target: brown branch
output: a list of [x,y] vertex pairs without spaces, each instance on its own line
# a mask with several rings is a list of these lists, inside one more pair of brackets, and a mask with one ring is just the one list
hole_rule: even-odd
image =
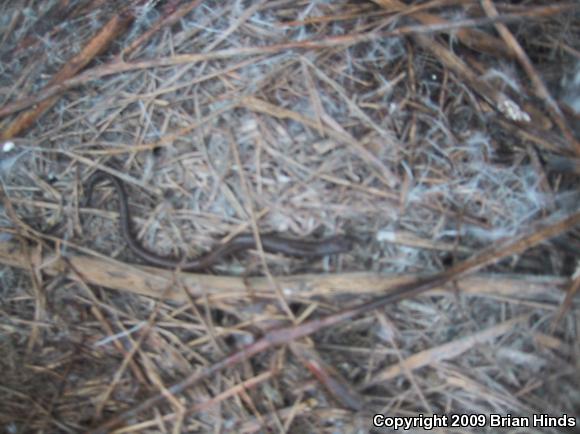
[[[70,59],[50,81],[45,89],[49,89],[60,85],[66,80],[74,76],[97,56],[106,50],[109,46],[128,26],[133,19],[133,15],[130,12],[130,8],[126,8],[120,13],[113,16],[109,21],[88,43],[79,54]],[[35,121],[39,118],[59,100],[56,95],[38,102],[36,106],[29,111],[22,114],[18,117],[1,133],[0,138],[4,140],[18,136],[33,125]]]
[[[188,300],[183,291],[175,287],[164,292],[175,277],[172,271],[125,263],[113,260],[105,256],[91,257],[83,255],[74,255],[68,254],[67,259],[74,268],[82,271],[82,277],[70,271],[67,266],[56,254],[37,255],[33,257],[33,267],[53,276],[64,273],[68,279],[101,286],[115,290],[155,298],[163,298],[177,302],[187,302]],[[357,295],[370,295],[382,293],[390,288],[418,280],[416,275],[384,275],[371,272],[353,272],[336,274],[306,274],[287,276],[275,276],[276,280],[286,291],[290,300],[305,300],[317,297],[344,295],[352,295],[355,287]],[[210,303],[236,303],[248,296],[247,287],[251,288],[255,297],[269,299],[273,297],[269,280],[263,277],[244,278],[232,276],[220,276],[203,274],[181,273],[179,279],[193,297],[207,297]],[[529,295],[541,293],[547,287],[563,287],[567,283],[566,279],[550,276],[503,276],[482,274],[463,279],[458,285],[461,291],[469,293],[515,295],[524,293]],[[30,269],[30,258],[21,244],[15,241],[0,242],[0,263],[17,268]],[[75,250],[94,255],[94,252],[66,242],[68,251]]]

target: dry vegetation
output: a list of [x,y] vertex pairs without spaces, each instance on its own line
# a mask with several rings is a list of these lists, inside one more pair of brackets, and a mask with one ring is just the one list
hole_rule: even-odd
[[[580,408],[578,344],[580,306],[573,296],[580,286],[580,189],[580,8],[577,2],[476,0],[206,1],[1,0],[0,7],[0,167],[2,208],[0,218],[0,424],[2,433],[142,432],[369,432],[373,413],[397,416],[452,413],[575,416]],[[313,261],[255,252],[230,258],[203,275],[150,268],[129,252],[118,230],[117,199],[109,186],[100,186],[94,206],[83,206],[83,183],[97,169],[110,171],[126,182],[140,241],[157,253],[194,256],[241,232],[280,232],[305,240],[346,233],[358,240],[352,252]],[[559,432],[555,429],[534,428],[525,432]]]

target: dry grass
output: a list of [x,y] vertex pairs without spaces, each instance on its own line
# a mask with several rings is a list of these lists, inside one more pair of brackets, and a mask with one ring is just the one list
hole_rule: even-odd
[[[488,0],[376,1],[132,1],[121,13],[105,1],[4,1],[0,1],[0,166],[3,205],[0,220],[0,422],[6,433],[108,431],[114,426],[121,432],[369,432],[374,413],[396,416],[453,413],[576,416],[580,408],[578,354],[579,229],[580,177],[580,7],[564,1],[533,1],[515,5]],[[99,167],[125,180],[141,242],[156,252],[194,256],[243,231],[279,232],[307,239],[347,232],[359,240],[351,253],[309,262],[256,251],[227,260],[203,276],[144,267],[127,249],[118,231],[116,199],[108,187],[99,188],[99,208],[83,208],[82,183]],[[405,288],[397,303],[387,298]],[[426,288],[422,276],[436,276]]]

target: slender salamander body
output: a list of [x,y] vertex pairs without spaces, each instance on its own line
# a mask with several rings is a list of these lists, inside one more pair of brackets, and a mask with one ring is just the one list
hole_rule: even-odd
[[[239,234],[226,243],[218,245],[207,253],[196,258],[186,259],[160,255],[144,247],[137,238],[133,228],[128,202],[128,196],[123,182],[118,178],[108,173],[101,171],[96,171],[88,180],[85,186],[86,206],[90,205],[94,188],[98,184],[104,181],[109,181],[113,186],[118,196],[119,202],[120,228],[121,234],[131,251],[149,264],[166,268],[180,268],[187,271],[200,271],[210,268],[225,257],[246,250],[256,248],[256,242],[252,233]],[[352,249],[352,240],[344,236],[336,236],[314,241],[307,241],[288,238],[273,234],[261,234],[260,238],[264,252],[279,253],[289,256],[311,258],[347,252]]]

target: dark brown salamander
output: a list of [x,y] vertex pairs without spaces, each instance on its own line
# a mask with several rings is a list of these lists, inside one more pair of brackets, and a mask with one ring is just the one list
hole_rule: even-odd
[[[151,265],[174,269],[179,267],[183,270],[192,271],[200,271],[210,268],[227,256],[246,250],[256,248],[256,242],[252,233],[239,234],[224,244],[217,245],[214,249],[199,257],[191,259],[184,259],[160,255],[144,247],[138,240],[134,232],[128,202],[128,196],[123,182],[118,178],[106,172],[98,171],[91,176],[85,186],[85,193],[86,197],[85,206],[90,205],[94,188],[98,184],[103,181],[109,181],[115,189],[119,199],[119,209],[121,234],[132,252]],[[314,241],[307,241],[288,238],[273,234],[264,234],[260,236],[263,250],[270,253],[280,253],[288,256],[310,258],[348,252],[352,247],[352,240],[343,236],[336,236]]]

